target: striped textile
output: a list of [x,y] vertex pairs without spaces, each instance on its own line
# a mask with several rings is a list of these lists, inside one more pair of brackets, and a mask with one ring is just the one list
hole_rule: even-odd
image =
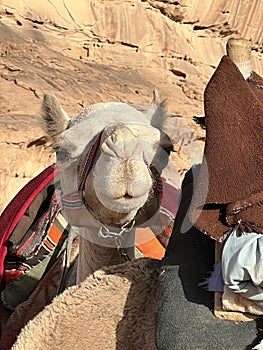
[[[9,241],[11,234],[16,241],[16,236],[15,232],[17,227],[20,226],[21,218],[24,216],[25,227],[29,227],[31,223],[31,217],[32,212],[35,212],[35,207],[40,207],[37,205],[35,205],[35,201],[42,189],[46,187],[50,182],[52,182],[58,171],[53,164],[45,169],[38,175],[27,183],[18,193],[7,206],[2,213],[0,217],[0,286],[1,288],[3,283],[4,269],[4,262],[8,251],[9,245]],[[21,230],[21,232],[25,232],[25,230]]]
[[23,236],[20,242],[15,245],[10,247],[7,254],[4,265],[5,271],[5,281],[7,284],[20,277],[27,271],[37,265],[47,257],[56,248],[59,243],[61,244],[67,237],[69,232],[70,227],[60,212],[60,205],[55,191],[52,196],[49,208],[46,212],[43,213],[39,220],[36,221]]

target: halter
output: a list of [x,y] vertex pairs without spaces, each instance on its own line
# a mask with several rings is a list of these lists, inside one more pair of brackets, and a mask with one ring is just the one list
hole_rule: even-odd
[[[135,223],[135,218],[130,222],[125,223],[119,230],[119,232],[114,232],[114,230],[111,230],[96,218],[96,216],[91,209],[84,205],[82,196],[85,186],[87,178],[92,168],[97,152],[99,148],[103,131],[103,129],[97,136],[94,142],[86,154],[84,164],[79,176],[77,190],[68,194],[64,195],[61,192],[61,200],[62,208],[68,211],[68,215],[69,213],[75,210],[82,209],[80,210],[86,209],[94,218],[99,223],[101,227],[98,235],[105,239],[109,238],[114,240],[116,247],[120,253],[126,261],[130,259],[126,251],[122,246],[121,239],[123,234],[127,233],[133,230]],[[146,160],[144,159],[146,165],[152,180],[154,192],[162,197],[163,187],[162,178],[153,176],[152,166],[147,164]]]
[[62,194],[62,207],[66,209],[78,209],[83,206],[82,195],[82,191],[84,190],[87,178],[91,170],[97,151],[99,147],[103,131],[101,131],[96,138],[95,142],[94,143],[88,151],[86,155],[84,165],[79,177],[79,182],[77,191],[75,191],[65,195]]
[[[64,196],[62,192],[62,206],[64,209],[71,210],[78,209],[83,207],[82,192],[84,190],[87,178],[92,168],[94,160],[96,156],[101,140],[102,134],[104,130],[102,130],[97,136],[93,144],[88,151],[86,155],[84,164],[81,172],[80,173],[78,186],[78,190],[65,195]],[[163,189],[162,177],[154,177],[151,170],[152,166],[147,164],[146,159],[144,161],[148,169],[148,171],[152,179],[153,185],[153,189],[156,194],[160,194],[162,197]]]
[[78,191],[82,191],[83,190],[85,186],[86,180],[89,174],[93,164],[93,161],[95,157],[100,144],[101,139],[103,131],[99,133],[94,143],[88,151],[86,157],[85,156],[85,161],[82,172],[80,174],[79,182]]

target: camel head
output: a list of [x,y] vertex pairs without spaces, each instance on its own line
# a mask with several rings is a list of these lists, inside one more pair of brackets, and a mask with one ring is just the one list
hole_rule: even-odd
[[[154,99],[148,110],[144,113],[125,103],[101,103],[90,106],[72,120],[65,113],[54,95],[45,95],[42,108],[42,117],[45,130],[54,144],[54,148],[57,152],[58,164],[63,170],[61,185],[63,193],[75,192],[78,186],[78,182],[81,177],[86,178],[80,190],[83,202],[88,209],[97,219],[105,224],[118,227],[132,220],[140,211],[145,218],[140,220],[147,220],[157,209],[159,201],[159,194],[155,186],[162,169],[167,163],[169,151],[172,147],[170,139],[158,128],[152,125],[151,121],[156,118],[156,114],[160,114],[161,119],[164,115],[164,109]],[[83,175],[83,170],[87,165],[87,155],[97,142],[98,148],[93,158],[89,173]]]

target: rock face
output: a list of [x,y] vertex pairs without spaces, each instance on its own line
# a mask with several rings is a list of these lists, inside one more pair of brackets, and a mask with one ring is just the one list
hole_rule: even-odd
[[[42,0],[37,2],[30,0],[0,0],[0,140],[2,149],[0,167],[0,188],[2,195],[0,201],[0,211],[26,182],[55,160],[50,145],[44,136],[39,123],[39,112],[43,93],[55,93],[70,116],[74,116],[86,106],[95,102],[122,101],[143,105],[151,101],[152,90],[156,87],[167,101],[167,107],[170,113],[179,115],[184,124],[189,126],[198,139],[203,139],[204,133],[192,120],[193,115],[203,115],[203,90],[223,54],[225,54],[225,45],[230,36],[240,36],[252,40],[254,68],[259,74],[263,75],[262,26],[263,4],[261,0],[249,1],[204,0],[164,1],[128,1],[99,1],[80,0],[76,2],[68,0]],[[176,155],[177,169],[183,173],[190,165],[189,155],[182,154]],[[166,128],[173,132],[169,135],[173,138],[174,130],[178,130],[178,124],[174,123],[175,118],[170,118]]]

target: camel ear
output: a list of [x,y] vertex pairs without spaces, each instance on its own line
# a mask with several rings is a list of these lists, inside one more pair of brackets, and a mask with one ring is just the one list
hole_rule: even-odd
[[159,93],[157,89],[153,89],[153,98],[151,103],[149,107],[146,112],[146,115],[149,117],[151,121],[151,125],[161,130],[164,120],[167,116],[166,107],[165,109],[166,102],[165,100],[161,100]]
[[151,106],[157,106],[161,105],[161,100],[159,92],[155,87],[152,92],[153,95],[152,96]]
[[43,129],[47,135],[53,143],[53,147],[54,149],[58,148],[61,141],[61,137],[63,132],[69,127],[70,119],[66,113],[62,108],[56,96],[51,94],[45,94],[43,99],[41,115],[42,115],[42,125]]
[[153,97],[151,103],[148,108],[146,112],[146,116],[147,115],[150,117],[154,114],[159,107],[162,106],[162,102],[158,91],[159,90],[155,89],[153,91]]

